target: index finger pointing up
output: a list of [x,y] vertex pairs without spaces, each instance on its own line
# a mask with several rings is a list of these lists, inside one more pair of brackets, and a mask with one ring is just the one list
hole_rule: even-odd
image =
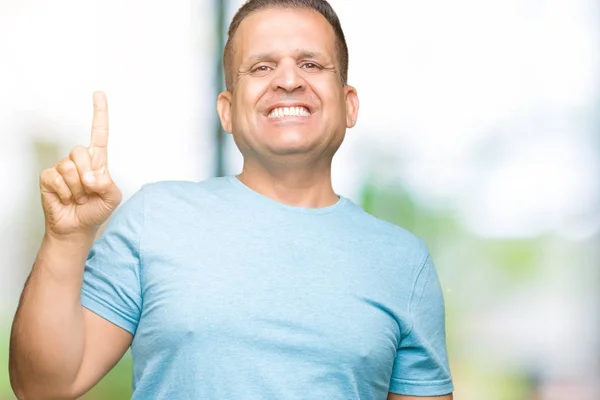
[[106,148],[108,141],[108,110],[106,97],[104,93],[100,91],[96,91],[93,95],[93,101],[94,107],[92,127],[90,147]]

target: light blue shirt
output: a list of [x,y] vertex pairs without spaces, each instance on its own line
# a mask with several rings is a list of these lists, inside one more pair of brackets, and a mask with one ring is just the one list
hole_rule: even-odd
[[388,392],[419,396],[443,395],[453,391],[445,344],[444,305],[437,275],[424,242],[401,228],[371,216],[343,195],[334,206],[312,209],[281,204],[250,189],[233,176],[199,182],[163,182],[146,185],[117,210],[100,239],[94,244],[86,263],[81,303],[88,309],[135,335],[131,347],[133,362],[133,399],[241,399],[250,400],[325,399],[329,400],[386,399]]

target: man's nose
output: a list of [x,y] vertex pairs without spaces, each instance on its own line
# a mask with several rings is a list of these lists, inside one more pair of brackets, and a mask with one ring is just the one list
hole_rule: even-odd
[[295,61],[289,60],[281,61],[277,67],[276,72],[272,81],[272,90],[284,90],[288,92],[292,92],[297,90],[301,90],[305,88],[306,82],[299,67]]

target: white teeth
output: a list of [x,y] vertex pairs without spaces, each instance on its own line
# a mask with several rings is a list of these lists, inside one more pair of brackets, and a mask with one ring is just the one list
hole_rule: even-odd
[[273,110],[269,113],[268,118],[280,118],[286,116],[298,116],[307,117],[311,115],[307,108],[303,107],[278,107]]

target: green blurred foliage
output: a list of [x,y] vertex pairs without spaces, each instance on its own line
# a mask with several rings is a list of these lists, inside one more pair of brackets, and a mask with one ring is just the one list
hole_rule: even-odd
[[10,385],[8,371],[8,349],[10,333],[10,324],[6,319],[1,319],[0,330],[0,339],[2,344],[3,344],[0,348],[0,365],[2,366],[0,370],[0,400],[6,400],[14,398]]
[[530,279],[535,279],[540,261],[540,254],[545,238],[522,239],[486,238],[479,237],[466,230],[461,224],[452,208],[433,208],[425,206],[411,195],[409,191],[399,184],[376,184],[371,181],[366,183],[361,194],[361,203],[366,211],[382,219],[402,227],[425,240],[433,255],[451,247],[460,254],[460,250],[467,250],[459,260],[481,260],[493,264],[493,268],[503,274],[511,285],[525,283]]

